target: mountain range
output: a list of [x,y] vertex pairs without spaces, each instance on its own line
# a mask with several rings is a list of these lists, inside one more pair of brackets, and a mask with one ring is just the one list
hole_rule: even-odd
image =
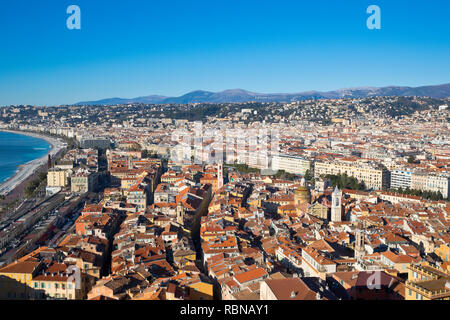
[[179,97],[170,97],[158,95],[152,95],[129,99],[123,98],[111,98],[94,101],[88,101],[76,103],[75,105],[111,105],[141,103],[148,104],[176,104],[199,103],[224,103],[247,102],[253,101],[260,102],[288,102],[313,99],[361,98],[377,96],[425,96],[435,98],[443,98],[450,97],[450,83],[448,84],[415,87],[399,86],[375,87],[360,87],[336,90],[323,92],[319,91],[311,91],[296,93],[275,93],[269,94],[257,93],[239,89],[227,90],[220,92],[212,92],[199,90],[188,93]]

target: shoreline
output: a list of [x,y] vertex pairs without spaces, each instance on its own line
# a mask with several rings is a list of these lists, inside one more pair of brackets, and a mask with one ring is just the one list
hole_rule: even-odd
[[10,177],[4,181],[0,183],[0,195],[6,196],[12,192],[18,186],[31,176],[36,173],[41,166],[46,163],[49,153],[51,157],[52,157],[64,148],[64,143],[60,142],[57,138],[51,137],[44,134],[36,133],[32,132],[28,132],[17,130],[4,129],[0,129],[0,132],[5,132],[32,137],[44,140],[50,144],[50,149],[45,156],[32,160],[24,164],[18,166],[16,172]]

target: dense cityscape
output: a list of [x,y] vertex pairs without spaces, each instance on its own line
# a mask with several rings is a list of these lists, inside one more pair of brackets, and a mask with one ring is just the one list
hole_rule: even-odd
[[51,107],[13,106],[0,108],[0,130],[42,137],[54,147],[48,158],[21,170],[33,171],[28,179],[7,181],[0,190],[0,299],[55,300],[433,300],[450,300],[450,121],[449,98],[405,97],[382,97],[302,100],[287,103],[273,102],[164,104],[72,105]]

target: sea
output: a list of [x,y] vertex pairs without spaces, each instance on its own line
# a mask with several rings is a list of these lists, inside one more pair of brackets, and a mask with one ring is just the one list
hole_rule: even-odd
[[11,177],[19,170],[19,166],[44,156],[50,151],[51,145],[46,141],[38,138],[7,132],[0,132],[0,184],[2,183]]

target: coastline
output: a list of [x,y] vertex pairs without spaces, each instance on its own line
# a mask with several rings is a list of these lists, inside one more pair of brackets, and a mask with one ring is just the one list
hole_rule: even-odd
[[48,136],[44,134],[29,132],[20,131],[18,130],[0,129],[1,132],[7,132],[20,135],[28,136],[44,140],[50,144],[50,150],[46,155],[28,162],[19,166],[13,176],[9,177],[8,179],[0,183],[0,195],[8,196],[11,192],[28,178],[37,172],[37,171],[42,165],[46,163],[49,153],[51,157],[52,157],[59,152],[64,148],[64,144],[57,139],[53,137]]

